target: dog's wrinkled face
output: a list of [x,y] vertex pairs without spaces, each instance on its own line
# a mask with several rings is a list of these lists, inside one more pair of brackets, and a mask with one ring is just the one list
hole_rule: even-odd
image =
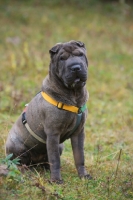
[[56,45],[50,50],[51,58],[51,70],[54,70],[54,74],[63,82],[65,86],[71,89],[76,88],[80,88],[84,86],[87,80],[87,72],[88,62],[86,56],[86,51],[85,47],[83,43],[78,41],[69,41],[71,42],[64,43],[60,43]]

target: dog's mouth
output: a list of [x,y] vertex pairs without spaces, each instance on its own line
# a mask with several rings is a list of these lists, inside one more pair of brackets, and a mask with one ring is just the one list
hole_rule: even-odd
[[86,79],[85,78],[83,79],[79,77],[77,77],[73,80],[69,80],[68,82],[65,82],[66,87],[70,88],[71,89],[83,87],[86,83]]
[[80,78],[76,78],[74,81],[75,84],[81,81]]
[[72,85],[71,84],[71,88],[77,88],[82,87],[87,83],[80,80],[81,79],[76,79]]
[[72,84],[71,83],[71,88],[74,88],[80,84],[81,86],[81,82],[82,83],[84,82],[80,80],[82,79],[79,78],[76,78]]

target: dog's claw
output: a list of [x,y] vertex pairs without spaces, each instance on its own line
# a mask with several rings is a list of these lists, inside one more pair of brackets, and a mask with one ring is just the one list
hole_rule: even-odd
[[85,178],[83,179],[92,180],[93,179],[91,175],[90,174],[86,174],[86,175],[80,177],[81,179]]
[[62,180],[51,180],[50,183],[53,184],[51,183],[59,184],[63,184],[65,182]]
[[92,180],[93,179],[91,175],[89,174],[88,174],[84,176],[85,179]]

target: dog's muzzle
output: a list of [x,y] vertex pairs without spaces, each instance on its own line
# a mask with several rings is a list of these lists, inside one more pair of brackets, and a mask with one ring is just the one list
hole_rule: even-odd
[[70,88],[70,89],[82,87],[86,84],[87,77],[87,73],[83,71],[83,67],[79,64],[74,64],[76,65],[73,65],[69,68],[70,72],[70,76],[69,76],[66,78],[66,82],[64,83],[66,87]]

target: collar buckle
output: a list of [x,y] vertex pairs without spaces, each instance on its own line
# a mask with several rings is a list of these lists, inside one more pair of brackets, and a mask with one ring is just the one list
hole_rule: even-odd
[[58,110],[59,109],[63,109],[64,104],[62,102],[58,102],[57,105]]
[[78,114],[81,114],[82,112],[82,107],[79,107],[78,112]]

